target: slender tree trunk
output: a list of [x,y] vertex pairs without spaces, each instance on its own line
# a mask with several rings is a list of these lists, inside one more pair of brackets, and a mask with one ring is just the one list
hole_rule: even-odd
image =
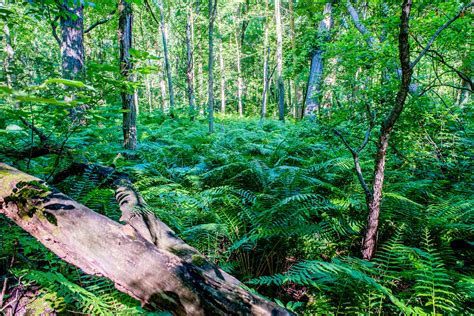
[[219,44],[219,51],[220,71],[221,78],[220,83],[221,104],[221,113],[225,115],[226,109],[226,86],[225,88],[226,83],[225,68],[224,62],[224,58],[223,54],[224,54],[222,39]]
[[167,40],[167,36],[165,22],[163,4],[162,0],[155,0],[155,4],[158,8],[160,13],[160,24],[162,39],[164,57],[166,74],[167,76],[168,90],[170,106],[172,109],[174,106],[174,97],[172,80],[171,67],[169,59],[168,45]]
[[[4,32],[5,42],[4,50],[6,54],[6,57],[4,61],[4,67],[6,83],[8,88],[13,88],[16,83],[16,76],[14,72],[15,70],[14,55],[14,51],[13,47],[9,28],[8,23],[5,23],[3,28]],[[13,107],[14,110],[18,110],[20,106],[18,102],[14,102]]]
[[268,7],[268,0],[265,0],[265,15],[264,44],[264,48],[263,55],[264,53],[263,72],[263,85],[262,100],[261,115],[261,119],[265,119],[267,112],[267,98],[269,79],[269,61],[268,61],[270,53],[270,49],[268,41],[269,27],[269,20],[268,16],[269,12]]
[[[120,48],[120,71],[123,78],[128,81],[133,81],[133,77],[132,70],[133,66],[130,57],[130,50],[132,47],[132,25],[133,21],[132,6],[128,0],[120,0],[119,7],[119,27],[118,32]],[[121,93],[123,116],[123,130],[124,142],[123,142],[125,149],[132,150],[136,150],[137,140],[136,115],[136,107],[133,93],[130,93],[129,88],[125,88]]]
[[148,107],[149,108],[149,112],[150,114],[153,110],[152,95],[151,78],[147,77],[146,80],[146,91]]
[[276,30],[277,44],[276,51],[277,73],[278,95],[278,100],[279,120],[284,121],[285,117],[285,113],[284,94],[285,94],[283,76],[282,77],[283,67],[283,51],[282,28],[281,21],[280,4],[280,0],[275,0],[275,14]]
[[[294,9],[294,0],[288,0],[289,5],[290,25],[290,33],[292,53],[293,68],[296,69],[296,55],[295,32]],[[289,93],[291,96],[291,90],[293,90],[293,95],[290,101],[294,115],[295,120],[296,119],[300,118],[300,112],[301,114],[299,99],[298,97],[299,93],[298,84],[295,79],[290,79],[290,86]]]
[[204,85],[204,75],[203,64],[202,55],[198,60],[198,89],[200,97],[199,112],[200,115],[204,115],[204,109],[207,102],[205,95]]
[[214,53],[213,51],[214,47],[213,36],[214,28],[214,24],[217,8],[217,0],[208,0],[209,18],[209,36],[208,40],[209,44],[208,65],[208,113],[209,133],[214,133],[214,92],[213,73]]
[[[138,117],[140,112],[139,103],[139,90],[137,86],[134,90],[133,96],[134,104],[136,111],[136,116]],[[136,82],[138,81],[138,76],[135,74],[133,77],[133,81]]]
[[193,11],[192,4],[189,4],[187,10],[186,37],[187,66],[186,73],[187,91],[187,95],[191,117],[192,120],[194,120],[195,106],[195,100],[193,82],[194,84],[194,73],[193,52],[194,48],[192,39],[193,37],[192,31],[193,29]]
[[243,85],[243,81],[241,69],[241,35],[240,37],[241,25],[240,19],[241,11],[241,6],[239,3],[237,10],[235,21],[237,27],[235,33],[236,47],[237,79],[237,88],[238,106],[239,116],[243,118],[243,89],[244,89]]
[[377,155],[376,155],[372,198],[368,204],[369,213],[367,227],[362,246],[362,254],[363,258],[369,260],[373,258],[376,247],[380,210],[380,205],[382,198],[386,154],[389,142],[390,135],[396,122],[403,110],[407,96],[408,96],[412,73],[412,68],[410,64],[409,31],[409,18],[412,2],[411,0],[405,0],[402,6],[402,9],[399,38],[399,55],[401,66],[402,76],[400,86],[391,112],[382,123],[380,130],[380,134],[377,146]]
[[[307,88],[305,103],[305,116],[313,116],[319,107],[319,95],[321,91],[322,82],[324,67],[324,58],[323,60],[324,50],[320,44],[312,54],[310,73]],[[333,25],[332,16],[332,2],[326,2],[324,9],[324,19],[319,23],[318,32],[319,41],[324,42],[328,41],[331,38],[329,33]]]
[[[145,86],[145,90],[146,98],[148,106],[148,112],[151,113],[153,109],[152,102],[152,81],[150,73],[149,75],[145,76],[144,80]],[[139,21],[141,40],[141,44],[143,48],[147,51],[149,51],[149,47],[148,42],[145,38],[143,20],[142,14],[140,11],[139,17]],[[146,65],[149,66],[152,64],[148,61],[146,61]],[[137,112],[139,109],[138,103],[137,102]]]

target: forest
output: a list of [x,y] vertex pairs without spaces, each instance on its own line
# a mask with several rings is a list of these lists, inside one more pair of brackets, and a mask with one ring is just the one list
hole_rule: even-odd
[[0,0],[0,315],[474,315],[474,140],[472,31],[474,0]]

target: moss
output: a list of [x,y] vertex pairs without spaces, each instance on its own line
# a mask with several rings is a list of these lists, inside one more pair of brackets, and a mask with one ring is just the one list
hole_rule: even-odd
[[201,255],[194,254],[196,255],[192,255],[192,260],[191,260],[193,264],[199,267],[203,267],[207,262],[205,258]]
[[57,220],[56,216],[49,212],[45,211],[42,212],[42,213],[45,219],[52,224],[56,226],[57,226]]
[[[19,215],[23,218],[27,217],[32,218],[40,209],[35,202],[35,200],[43,198],[47,196],[50,192],[48,187],[43,184],[43,182],[36,180],[31,181],[24,181],[18,182],[13,190],[12,189],[13,193],[8,196],[4,199],[6,203],[13,203],[18,206],[19,211]],[[46,217],[42,216],[41,217],[48,219]]]
[[179,246],[168,247],[168,251],[174,254],[179,257],[187,256],[188,255],[194,252],[189,249],[190,248]]

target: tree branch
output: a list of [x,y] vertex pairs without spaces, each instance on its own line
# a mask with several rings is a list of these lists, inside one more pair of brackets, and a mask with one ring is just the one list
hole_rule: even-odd
[[465,10],[474,5],[474,0],[470,0],[472,1],[468,4],[462,7],[458,13],[455,16],[440,27],[438,29],[433,35],[430,39],[425,47],[416,58],[410,65],[410,67],[412,70],[421,59],[428,51],[436,39],[441,33],[444,30],[451,24],[460,17],[461,17]]
[[56,23],[59,18],[59,16],[56,16],[55,18],[50,24],[52,28],[52,34],[59,46],[61,46],[62,42],[58,35],[57,34],[56,27]]
[[116,8],[108,14],[107,17],[97,21],[84,30],[84,34],[86,34],[91,31],[96,27],[102,24],[104,24],[111,20],[114,16],[117,10],[117,8]]
[[158,25],[160,26],[161,24],[156,17],[148,1],[149,0],[145,0],[145,4],[153,19],[157,24]]
[[351,153],[353,157],[354,163],[355,168],[358,179],[363,189],[367,204],[371,201],[373,195],[368,186],[363,175],[359,160],[359,154],[362,149],[366,146],[369,140],[369,136],[373,125],[370,124],[369,128],[365,135],[364,141],[357,151],[350,146],[345,138],[338,130],[334,129],[334,133],[340,138],[345,146]]
[[352,19],[355,26],[362,35],[365,36],[365,39],[369,47],[373,47],[375,42],[374,38],[366,28],[360,21],[360,19],[358,13],[352,5],[351,1],[347,0],[347,9]]
[[48,137],[40,130],[32,124],[25,119],[24,117],[20,117],[20,119],[24,125],[25,125],[33,131],[39,138],[41,143],[43,143],[47,141],[48,139]]

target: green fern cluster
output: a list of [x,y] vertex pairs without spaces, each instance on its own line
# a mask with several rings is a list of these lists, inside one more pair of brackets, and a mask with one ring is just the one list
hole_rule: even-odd
[[[472,192],[466,185],[453,187],[446,177],[432,177],[400,162],[398,158],[389,159],[381,216],[380,245],[375,258],[371,263],[358,259],[358,251],[366,219],[364,196],[354,172],[352,159],[341,144],[322,126],[299,123],[264,122],[228,119],[217,123],[215,135],[207,134],[204,120],[191,122],[184,118],[165,119],[161,116],[142,116],[140,141],[135,160],[123,159],[119,142],[107,143],[109,139],[120,139],[120,130],[110,128],[81,131],[70,139],[73,144],[82,144],[88,149],[82,153],[90,161],[116,166],[118,170],[128,173],[154,213],[175,230],[181,237],[204,253],[209,259],[246,282],[250,286],[284,306],[303,314],[451,314],[472,312],[472,249],[453,249],[452,243],[461,240],[469,244],[473,235]],[[62,262],[20,230],[1,218],[8,226],[0,226],[0,265],[3,274],[11,255],[24,259],[9,270],[26,281],[39,285],[45,298],[59,300],[58,310],[72,310],[96,314],[129,314],[142,312],[135,302],[120,294],[104,279],[87,277]],[[91,169],[82,176],[69,178],[58,187],[73,198],[99,212],[117,220],[121,216],[112,191],[104,186]],[[47,157],[34,160],[31,165],[37,173],[50,172],[54,159]],[[364,171],[372,169],[370,157],[361,156],[361,164]],[[430,162],[432,168],[439,168],[436,163]]]

